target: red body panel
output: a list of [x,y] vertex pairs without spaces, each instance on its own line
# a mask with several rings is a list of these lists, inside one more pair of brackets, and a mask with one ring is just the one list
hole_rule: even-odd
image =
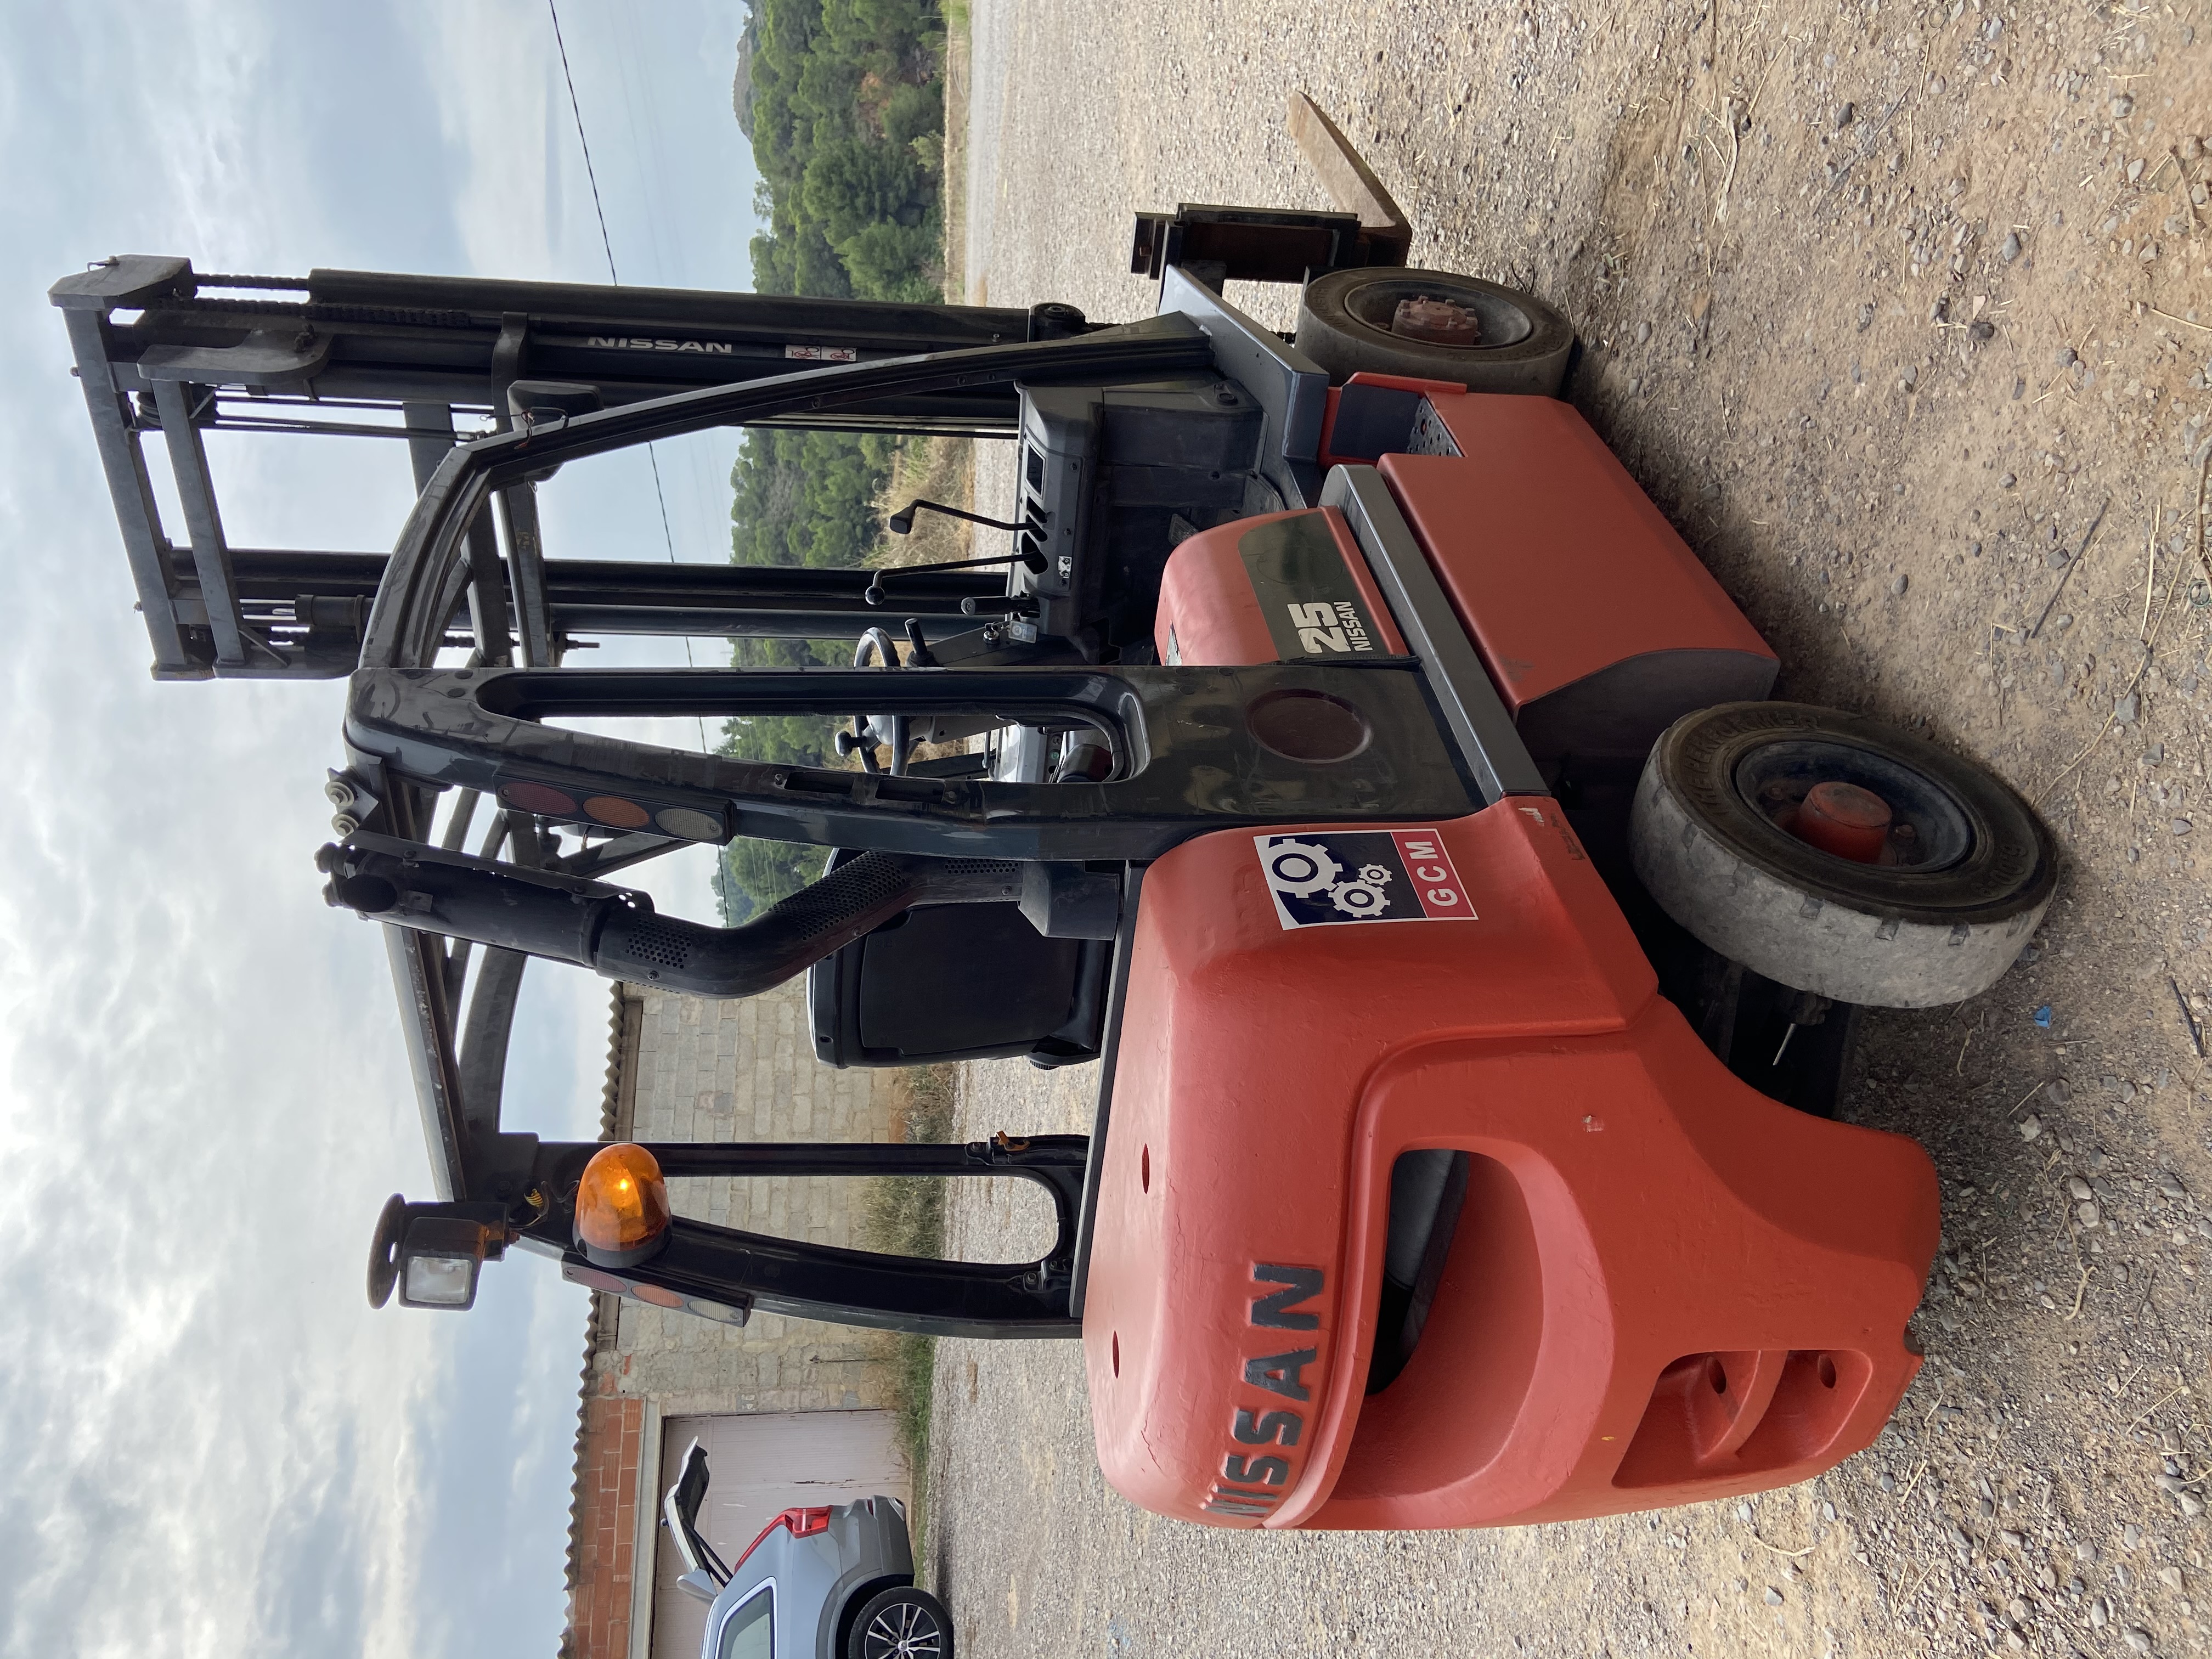
[[1431,396],[1433,407],[1462,452],[1462,456],[1389,454],[1378,465],[1514,714],[1528,703],[1615,664],[1659,651],[1742,653],[1771,665],[1775,655],[1574,408],[1547,398],[1464,393]]
[[[1919,1364],[1904,1340],[1939,1233],[1933,1169],[1911,1140],[1797,1115],[1734,1079],[1663,1000],[1626,923],[1551,801],[1519,799],[1437,830],[1478,919],[1285,927],[1264,879],[1253,835],[1224,832],[1184,845],[1152,867],[1140,903],[1087,1294],[1084,1341],[1101,1465],[1116,1490],[1154,1511],[1214,1524],[1382,1528],[1495,1525],[1599,1514],[1752,1490],[1803,1478],[1872,1440]],[[1382,1394],[1364,1395],[1395,1157],[1409,1146],[1457,1146],[1475,1154],[1468,1198],[1429,1325],[1405,1372]]]

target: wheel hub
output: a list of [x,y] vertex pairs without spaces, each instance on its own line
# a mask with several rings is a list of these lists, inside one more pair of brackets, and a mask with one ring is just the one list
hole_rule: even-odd
[[862,1646],[870,1659],[939,1659],[944,1647],[943,1633],[926,1607],[903,1601],[884,1607],[874,1616],[865,1634]]
[[1480,325],[1475,313],[1468,308],[1449,301],[1424,295],[1399,301],[1394,312],[1389,331],[1399,337],[1444,346],[1473,347],[1480,343]]
[[1864,745],[1812,734],[1753,746],[1731,768],[1740,798],[1781,835],[1801,845],[1846,862],[1934,873],[1952,867],[1971,854],[1978,836],[1972,822],[1948,787],[1922,768]]
[[1785,826],[1793,836],[1828,854],[1863,864],[1878,862],[1892,831],[1893,812],[1887,802],[1870,790],[1846,782],[1829,781],[1814,784],[1806,793]]

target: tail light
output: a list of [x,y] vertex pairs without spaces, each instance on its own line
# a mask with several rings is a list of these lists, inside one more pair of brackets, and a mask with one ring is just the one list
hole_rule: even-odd
[[732,1568],[732,1577],[759,1546],[780,1527],[787,1528],[794,1538],[808,1537],[827,1531],[831,1511],[829,1507],[787,1508],[768,1523],[737,1559]]
[[823,1532],[828,1528],[831,1511],[829,1507],[790,1508],[778,1516],[778,1522],[787,1525],[794,1537],[805,1537]]

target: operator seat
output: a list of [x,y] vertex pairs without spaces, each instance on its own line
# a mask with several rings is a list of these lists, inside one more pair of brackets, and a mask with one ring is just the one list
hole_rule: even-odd
[[[1037,933],[1013,902],[933,906],[909,910],[815,964],[808,975],[810,1015],[817,1058],[836,1066],[897,1066],[1024,1054],[1042,1068],[1097,1059],[1100,1048],[1112,941],[1048,938]],[[859,854],[842,848],[830,860],[830,870]]]

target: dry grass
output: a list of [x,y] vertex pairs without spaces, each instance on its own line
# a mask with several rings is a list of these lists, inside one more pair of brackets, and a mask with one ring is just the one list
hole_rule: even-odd
[[[900,446],[890,479],[876,506],[884,519],[919,497],[964,507],[971,505],[974,441],[963,437],[910,437]],[[952,561],[972,557],[971,527],[962,520],[926,512],[915,517],[911,532],[905,536],[884,535],[869,561],[875,565],[902,566]]]
[[[965,298],[963,270],[969,8],[960,0],[949,0],[944,8],[946,25],[944,196],[945,295],[957,302]],[[943,1255],[945,1233],[945,1182],[908,1176],[874,1182],[864,1200],[860,1234],[869,1249],[928,1258]],[[923,1557],[936,1340],[902,1333],[894,1339],[893,1377],[901,1442],[912,1475],[912,1541],[918,1559]],[[969,438],[912,438],[902,446],[878,510],[886,517],[917,497],[961,506],[972,506],[974,444]],[[956,1074],[949,1065],[909,1070],[894,1133],[908,1144],[942,1143],[952,1134]],[[941,514],[923,514],[908,537],[884,537],[874,562],[903,566],[973,557],[971,526]]]
[[[892,1177],[871,1182],[862,1200],[859,1232],[866,1248],[884,1253],[929,1258],[942,1256],[945,1241],[944,1181],[923,1177]],[[924,1528],[935,1350],[933,1337],[900,1333],[894,1339],[892,1371],[900,1438],[914,1484],[911,1522],[918,1557]],[[912,1144],[942,1143],[951,1132],[955,1083],[951,1066],[942,1066],[912,1069],[904,1074],[905,1097],[894,1124],[899,1139]]]

